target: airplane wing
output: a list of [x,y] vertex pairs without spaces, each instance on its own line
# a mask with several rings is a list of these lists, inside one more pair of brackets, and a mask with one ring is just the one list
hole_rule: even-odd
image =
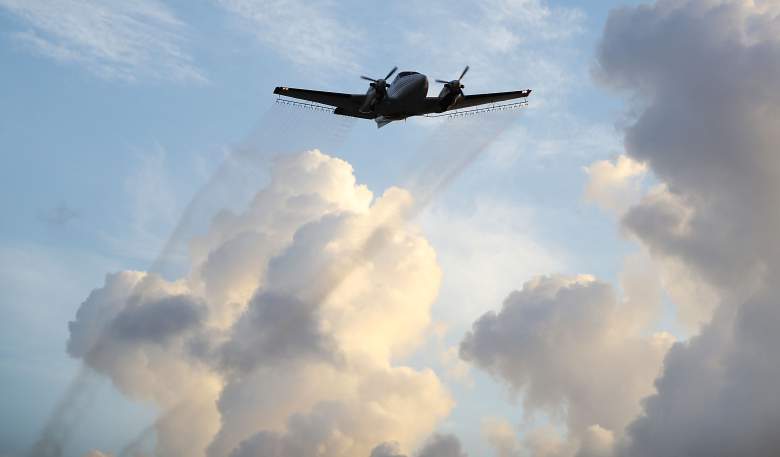
[[356,117],[366,117],[365,114],[359,113],[358,109],[363,103],[366,94],[351,94],[321,91],[283,87],[275,87],[274,94],[308,101],[335,107],[334,113],[344,115]]
[[480,94],[466,95],[460,98],[448,111],[481,105],[501,102],[521,98],[526,98],[530,95],[531,91],[530,89],[527,90]]

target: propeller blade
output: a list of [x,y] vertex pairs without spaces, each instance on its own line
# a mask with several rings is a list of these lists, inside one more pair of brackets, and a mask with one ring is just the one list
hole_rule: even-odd
[[436,79],[435,81],[436,83],[447,84],[449,83],[449,81],[445,81],[440,79]]
[[376,82],[376,79],[361,75],[360,77],[361,79],[373,82]]
[[397,71],[398,67],[396,65],[387,75],[384,79],[386,80],[388,79]]
[[469,66],[467,65],[464,69],[462,73],[458,79],[462,79],[468,71],[469,70]]

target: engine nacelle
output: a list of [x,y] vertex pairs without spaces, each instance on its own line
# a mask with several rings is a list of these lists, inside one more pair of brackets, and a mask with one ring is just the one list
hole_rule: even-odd
[[454,105],[459,99],[462,95],[462,91],[458,88],[454,90],[449,84],[448,84],[443,87],[438,96],[438,103],[441,111],[445,111]]
[[382,101],[387,94],[387,86],[388,88],[387,80],[397,71],[397,67],[394,67],[384,78],[376,79],[365,76],[361,76],[361,79],[371,81],[369,90],[367,92],[364,102],[358,110],[362,113],[369,113],[374,111],[376,104]]
[[374,111],[376,104],[382,101],[387,96],[387,83],[383,80],[379,80],[370,84],[370,87],[366,93],[365,99],[359,110],[362,113],[369,113]]
[[465,76],[469,69],[468,64],[462,72],[459,78],[454,80],[448,81],[437,79],[435,81],[444,85],[439,95],[439,106],[442,112],[450,108],[458,102],[459,98],[463,96],[462,90],[465,86],[461,82],[462,78]]

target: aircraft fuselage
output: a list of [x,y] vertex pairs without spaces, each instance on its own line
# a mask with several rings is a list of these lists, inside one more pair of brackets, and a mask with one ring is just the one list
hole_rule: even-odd
[[444,84],[437,97],[428,97],[429,82],[426,76],[414,71],[401,71],[390,84],[386,81],[398,70],[396,66],[383,78],[372,78],[364,75],[360,78],[371,82],[366,93],[355,94],[295,88],[280,86],[274,89],[275,94],[314,103],[334,107],[333,114],[374,120],[379,128],[393,121],[405,119],[412,116],[429,115],[489,104],[493,104],[515,99],[528,97],[532,90],[525,90],[464,95],[462,80],[470,67],[466,66],[458,78],[450,81],[436,79],[435,83]]
[[[384,120],[388,121],[405,119],[407,117],[429,113],[433,111],[443,111],[455,101],[454,93],[452,98],[446,96],[447,89],[443,89],[439,99],[433,100],[427,97],[429,86],[427,77],[423,74],[415,72],[400,72],[387,89],[387,93],[373,104],[371,111],[379,121]],[[437,106],[430,106],[433,102]]]

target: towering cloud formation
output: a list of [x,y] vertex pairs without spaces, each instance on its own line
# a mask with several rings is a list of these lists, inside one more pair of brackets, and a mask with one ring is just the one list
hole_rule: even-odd
[[780,156],[776,153],[780,139],[780,8],[775,1],[663,0],[654,4],[617,9],[609,16],[599,52],[600,77],[611,86],[641,102],[635,122],[626,130],[626,150],[633,158],[647,163],[664,185],[627,212],[622,222],[660,261],[675,260],[685,273],[713,289],[717,298],[699,335],[674,347],[666,358],[663,373],[656,383],[657,393],[645,400],[642,414],[628,428],[627,439],[618,450],[625,456],[711,456],[742,455],[765,456],[780,454],[780,439],[776,432],[780,419],[780,399],[775,390],[780,381],[780,362],[776,349],[780,343],[780,280],[780,211],[776,202],[780,191]]
[[355,183],[350,164],[315,151],[277,158],[269,185],[257,194],[248,209],[241,214],[221,213],[206,235],[193,241],[191,273],[178,281],[166,281],[153,274],[127,271],[108,276],[103,288],[95,290],[81,307],[71,329],[68,351],[111,379],[127,395],[154,401],[164,412],[155,425],[159,455],[244,456],[264,455],[289,457],[309,455],[366,457],[379,442],[396,441],[406,450],[415,448],[452,406],[450,398],[433,372],[394,365],[392,361],[407,354],[421,341],[441,277],[432,248],[406,219],[413,202],[406,190],[391,189],[375,200],[368,189]]
[[[621,215],[621,225],[649,251],[664,278],[677,277],[669,290],[687,322],[702,324],[690,340],[674,344],[666,355],[654,389],[650,383],[664,349],[663,338],[650,339],[637,323],[650,320],[625,320],[636,307],[625,304],[653,292],[633,293],[627,284],[643,285],[638,276],[623,285],[628,301],[619,306],[610,288],[589,278],[541,277],[508,297],[501,312],[485,314],[461,343],[461,355],[525,393],[526,407],[540,407],[549,413],[563,408],[570,438],[568,442],[526,437],[526,447],[536,443],[534,455],[561,456],[772,456],[780,453],[780,439],[775,431],[780,423],[780,399],[775,390],[780,381],[780,360],[775,352],[780,342],[780,242],[780,212],[776,200],[780,192],[780,115],[780,21],[780,6],[773,2],[708,0],[660,0],[654,4],[616,9],[609,17],[599,51],[599,76],[605,84],[629,94],[639,115],[625,133],[627,157],[589,167],[591,183],[586,196]],[[645,163],[661,182],[637,203],[613,199],[615,193],[635,189],[629,178],[641,172]],[[515,455],[522,449],[505,427],[492,427],[488,435],[503,455]]]

